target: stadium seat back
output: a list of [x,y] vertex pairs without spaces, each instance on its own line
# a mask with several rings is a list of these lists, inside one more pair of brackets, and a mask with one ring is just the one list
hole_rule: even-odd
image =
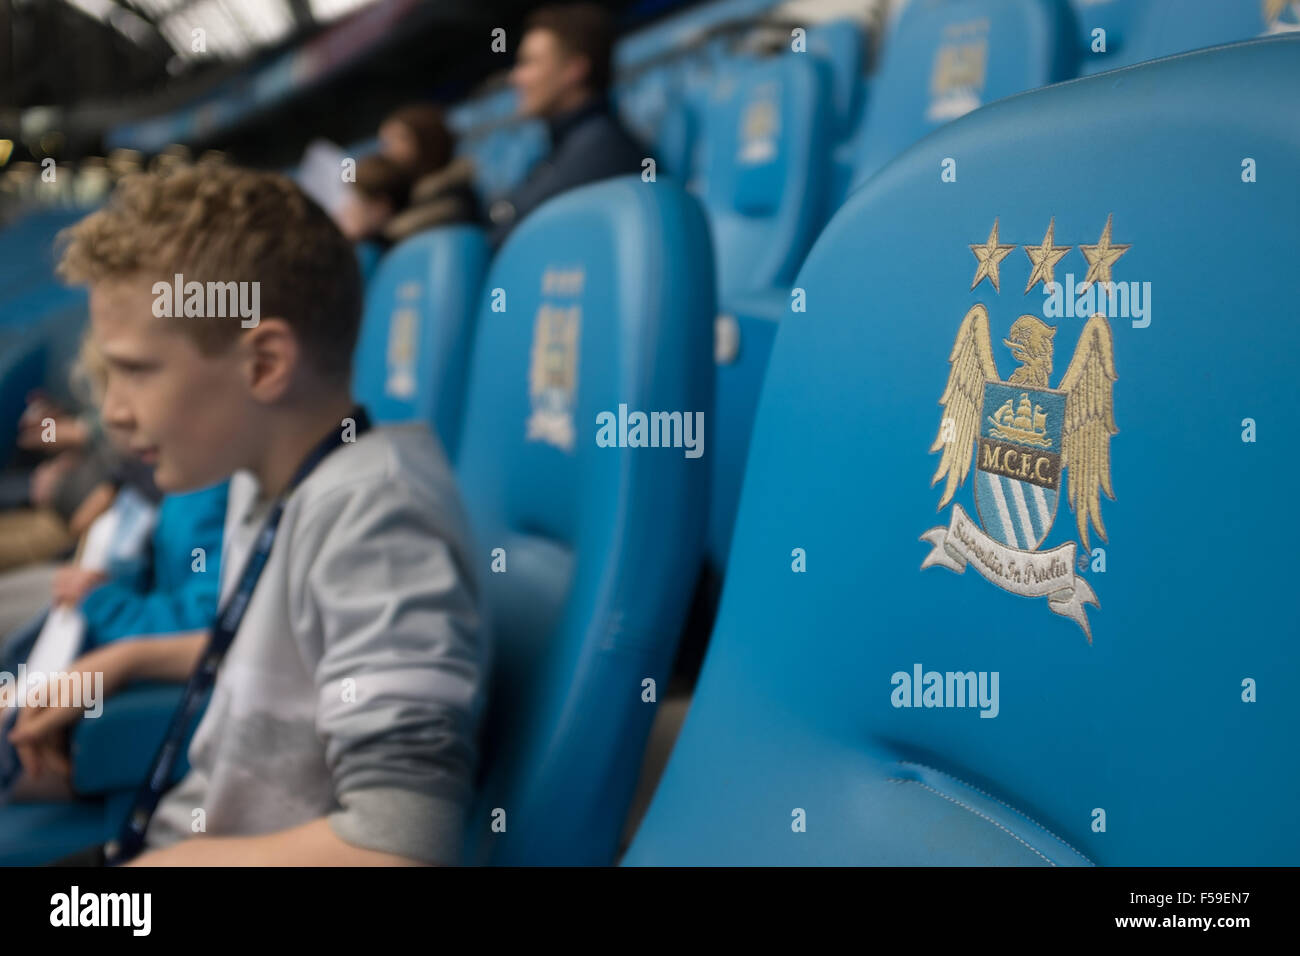
[[[539,120],[513,120],[507,115],[483,129],[467,132],[458,144],[458,154],[472,159],[475,165],[475,188],[481,198],[487,205],[504,197],[525,180],[532,167],[545,154],[548,144],[546,128]],[[497,101],[493,100],[489,105],[497,108]]]
[[[1300,127],[1261,90],[1300,89],[1300,37],[1261,40],[1168,59],[1008,99],[954,123],[904,154],[854,195],[827,227],[798,278],[809,307],[782,320],[762,394],[720,616],[683,730],[626,862],[684,864],[947,864],[1294,865],[1300,858],[1300,767],[1288,757],[1300,718],[1300,630],[1291,595],[1295,525],[1280,479],[1300,469],[1294,270]],[[963,158],[957,183],[943,183],[935,173],[945,155]]]
[[830,66],[831,79],[832,137],[838,140],[848,135],[857,119],[863,92],[864,40],[861,26],[854,20],[833,20],[808,28],[806,38],[806,52],[826,62]]
[[648,140],[661,170],[687,182],[688,189],[696,193],[702,192],[703,184],[705,138],[703,134],[708,116],[708,107],[718,70],[726,68],[729,61],[722,40],[717,39],[692,52],[681,61],[666,110],[660,118],[652,140]]
[[703,115],[704,190],[718,263],[719,303],[717,397],[707,552],[710,566],[719,574],[725,565],[753,415],[776,324],[790,307],[790,285],[824,218],[829,181],[833,123],[830,64],[814,55],[790,54],[765,59],[735,58],[717,70]]
[[[558,196],[530,215],[510,237],[493,264],[478,320],[465,422],[457,470],[479,547],[497,651],[485,735],[485,785],[467,837],[472,862],[611,864],[655,707],[646,679],[658,681],[662,693],[698,567],[707,505],[707,445],[694,457],[684,443],[698,432],[697,414],[712,409],[712,262],[706,225],[697,202],[669,179],[647,184],[636,176],[611,179]],[[675,412],[677,430],[637,428],[637,415]],[[637,447],[653,434],[659,447]]]
[[1130,52],[1124,57],[1127,62],[1138,62],[1266,35],[1300,31],[1300,4],[1288,0],[1146,0],[1133,17],[1125,49]]
[[454,455],[458,443],[466,382],[465,376],[481,290],[491,253],[482,229],[459,225],[437,228],[414,235],[385,254],[368,289],[362,326],[354,358],[354,393],[376,421],[386,423],[424,421],[435,430],[449,455]]
[[717,71],[703,123],[705,170],[704,195],[718,259],[718,294],[724,302],[732,295],[790,283],[821,224],[822,199],[831,140],[830,67],[812,57],[782,56],[758,60],[739,57]]
[[1132,31],[1135,22],[1152,0],[1071,0],[1077,24],[1077,41],[1080,54],[1079,73],[1088,75],[1132,63]]
[[681,68],[672,63],[664,63],[648,68],[617,88],[614,94],[619,114],[630,131],[643,143],[653,143],[657,141],[662,124],[681,94]]
[[363,289],[368,287],[385,252],[379,243],[371,240],[363,240],[355,244],[354,248],[363,285]]
[[1067,0],[911,0],[885,45],[881,70],[873,80],[871,107],[861,140],[855,187],[926,133],[991,101],[1073,76],[1076,59],[1076,26]]
[[28,403],[28,396],[43,384],[46,361],[46,344],[30,334],[25,335],[11,334],[0,345],[0,467],[7,465],[16,448],[19,420]]
[[10,299],[53,281],[55,260],[54,240],[59,230],[71,225],[83,217],[89,210],[50,209],[30,212],[9,222],[0,231],[0,306],[5,307],[0,314],[0,327],[29,320],[33,317],[30,313],[10,309]]
[[496,176],[498,181],[497,190],[503,194],[512,190],[525,180],[533,167],[547,153],[549,142],[545,125],[539,121],[530,120],[513,124],[503,132]]
[[73,394],[69,373],[80,347],[87,315],[86,294],[82,288],[52,287],[59,295],[45,307],[34,306],[34,313],[27,313],[31,324],[12,328],[0,327],[0,465],[6,464],[15,450],[18,421],[27,404],[29,393],[39,390],[58,403],[72,405],[85,398]]

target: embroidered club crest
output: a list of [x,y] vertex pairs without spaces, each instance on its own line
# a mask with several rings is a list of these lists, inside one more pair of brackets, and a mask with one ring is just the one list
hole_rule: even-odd
[[417,391],[416,372],[418,352],[420,317],[413,303],[420,298],[422,290],[420,282],[409,281],[401,284],[397,290],[398,304],[390,319],[387,352],[387,376],[385,382],[385,394],[398,399],[407,400],[413,397]]
[[539,308],[535,322],[530,365],[529,388],[532,411],[526,426],[526,439],[545,441],[565,451],[572,451],[575,439],[575,429],[573,416],[577,379],[578,342],[581,310],[579,306],[559,307],[545,303]]
[[400,399],[410,399],[416,392],[415,368],[416,364],[418,315],[415,310],[407,306],[400,306],[393,314],[390,320],[387,359],[388,374],[385,383],[385,394]]
[[986,307],[976,304],[964,317],[951,353],[949,379],[940,401],[945,411],[939,433],[929,451],[942,453],[932,484],[944,481],[939,508],[947,507],[975,464],[974,489],[978,523],[958,504],[954,504],[949,526],[930,529],[921,538],[933,546],[921,569],[939,565],[961,574],[970,562],[980,574],[1003,589],[1027,597],[1046,597],[1050,610],[1076,621],[1091,644],[1091,632],[1084,605],[1100,606],[1089,584],[1075,575],[1075,542],[1040,552],[1055,520],[1062,492],[1073,510],[1083,551],[1090,550],[1090,525],[1105,542],[1100,493],[1114,499],[1110,476],[1109,441],[1117,432],[1113,411],[1113,387],[1116,380],[1111,329],[1104,315],[1094,314],[1085,325],[1069,365],[1057,388],[1049,387],[1056,329],[1031,314],[1018,317],[1003,343],[1020,364],[1007,380],[1001,380],[995,362]]
[[989,32],[989,24],[985,18],[970,22],[950,24],[944,31],[944,42],[936,51],[931,71],[930,88],[930,102],[925,117],[932,122],[943,122],[957,118],[981,106],[987,71]]
[[780,129],[780,116],[778,104],[780,89],[777,83],[767,83],[760,87],[744,110],[741,126],[739,161],[746,165],[757,165],[771,161],[777,155],[777,140]]

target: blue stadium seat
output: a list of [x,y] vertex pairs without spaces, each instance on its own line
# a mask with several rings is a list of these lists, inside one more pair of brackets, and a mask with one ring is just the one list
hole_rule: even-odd
[[632,79],[620,84],[614,92],[614,99],[620,116],[627,127],[640,141],[649,144],[657,142],[665,119],[682,95],[682,67],[678,63],[670,62],[656,65],[641,72]]
[[[1300,718],[1300,626],[1291,603],[1294,524],[1280,479],[1300,469],[1293,275],[1300,140],[1293,117],[1260,91],[1300,89],[1300,37],[1253,41],[1083,79],[994,104],[936,133],[879,173],[828,225],[797,281],[808,290],[808,311],[782,321],[762,397],[721,613],[687,718],[649,811],[624,861],[633,864],[923,864],[1294,865],[1300,861],[1300,767],[1288,757]],[[962,157],[957,183],[935,175],[943,156]]]
[[447,109],[445,115],[446,122],[451,131],[459,138],[465,136],[482,123],[483,106],[480,98],[471,98],[463,101]]
[[[468,861],[502,864],[611,864],[656,706],[646,700],[648,678],[664,689],[701,554],[707,494],[707,456],[689,458],[685,447],[637,447],[636,413],[705,413],[712,407],[712,261],[706,224],[696,201],[673,183],[622,176],[567,193],[546,203],[513,232],[492,266],[484,303],[479,315],[457,473],[482,556],[481,575],[493,620],[496,654],[485,733],[483,789],[467,833]],[[618,448],[599,444],[603,413],[627,417],[627,442]]]
[[17,296],[54,283],[54,240],[59,230],[74,223],[85,215],[88,210],[53,209],[32,212],[4,226],[0,231],[0,310],[0,326],[27,320],[32,317],[14,301]]
[[652,25],[640,29],[619,41],[614,52],[615,72],[622,73],[639,68],[647,63],[684,50],[708,46],[737,28],[761,20],[768,11],[779,4],[782,0],[713,0],[711,2],[692,5]]
[[699,144],[701,123],[696,90],[688,82],[661,118],[653,140],[645,141],[651,143],[651,151],[657,162],[660,171],[676,177],[687,183],[689,190],[698,191],[697,148]]
[[1088,75],[1137,62],[1132,56],[1132,28],[1136,19],[1145,11],[1151,0],[1071,0],[1078,26],[1079,74]]
[[363,288],[367,288],[376,271],[383,256],[383,250],[379,243],[367,240],[356,243],[354,247],[363,284]]
[[809,28],[807,32],[807,52],[826,62],[831,69],[832,130],[833,144],[822,221],[828,220],[848,191],[854,176],[857,136],[864,121],[868,86],[864,73],[864,63],[867,44],[862,25],[853,20],[832,20]]
[[[1230,0],[1073,0],[1080,28],[1081,58],[1080,73],[1090,74],[1189,51],[1265,35],[1300,31],[1300,6],[1288,0]],[[1105,29],[1106,50],[1103,54],[1092,51],[1093,30]]]
[[702,189],[704,132],[711,93],[719,70],[727,69],[731,61],[725,42],[720,38],[691,51],[673,65],[669,83],[664,92],[666,104],[649,138],[642,136],[643,141],[650,144],[660,170],[687,182],[689,190],[699,193]]
[[508,194],[524,180],[532,167],[546,152],[547,142],[545,127],[537,121],[512,122],[496,128],[481,138],[468,140],[462,153],[470,156],[476,164],[476,186],[483,201],[488,204]]
[[[81,800],[67,803],[12,804],[0,807],[0,866],[37,866],[44,865],[112,838],[116,829],[107,818],[103,800]],[[116,821],[119,827],[125,816]]]
[[831,94],[833,129],[833,137],[839,141],[849,135],[857,121],[863,93],[863,78],[865,45],[862,27],[855,20],[839,19],[818,24],[807,29],[806,52],[828,63],[831,73]]
[[464,102],[448,112],[448,124],[457,134],[457,155],[471,158],[476,166],[475,186],[481,200],[487,204],[503,196],[522,180],[531,166],[545,151],[545,127],[540,123],[515,119],[517,97],[513,89],[507,88]]
[[724,306],[733,295],[788,288],[822,223],[817,220],[827,152],[831,140],[830,69],[812,57],[783,56],[764,59],[737,58],[716,74],[704,122],[705,177],[702,190],[718,259],[718,292]]
[[1137,62],[1270,34],[1300,31],[1300,5],[1288,0],[1152,0],[1144,0],[1132,16],[1122,60],[1126,63]]
[[885,44],[882,68],[872,83],[872,103],[862,134],[854,186],[858,185],[905,148],[942,124],[994,100],[1074,76],[1077,53],[1075,20],[1066,0],[912,0]]
[[15,327],[0,329],[0,465],[6,463],[14,451],[18,420],[26,406],[28,393],[40,389],[61,404],[70,404],[72,398],[68,372],[79,347],[87,310],[84,289],[51,288],[44,303],[27,312],[28,321]]
[[708,554],[715,569],[725,566],[731,526],[740,486],[752,417],[776,324],[791,308],[791,283],[822,222],[832,126],[829,66],[810,56],[786,55],[763,60],[737,59],[717,74],[705,121],[705,178],[703,192],[718,262],[719,340]]
[[[73,789],[80,797],[75,801],[0,805],[0,866],[41,865],[115,837],[125,820],[138,787],[144,779],[180,697],[181,685],[140,683],[106,700],[100,718],[81,720],[72,737]],[[188,769],[188,739],[170,779],[180,781]],[[191,737],[204,711],[198,708],[189,729]]]
[[0,467],[6,465],[15,450],[19,419],[27,404],[27,395],[43,384],[46,361],[46,344],[31,335],[10,334],[0,341]]
[[473,323],[491,252],[482,229],[461,225],[436,228],[411,237],[387,252],[367,290],[365,312],[354,358],[354,394],[379,423],[423,421],[436,431],[448,455],[454,455],[459,435],[465,385],[465,372],[473,336]]
[[525,180],[535,164],[546,155],[549,148],[549,139],[545,125],[540,121],[526,120],[514,124],[502,131],[494,162],[493,180],[495,193],[505,194],[511,191]]

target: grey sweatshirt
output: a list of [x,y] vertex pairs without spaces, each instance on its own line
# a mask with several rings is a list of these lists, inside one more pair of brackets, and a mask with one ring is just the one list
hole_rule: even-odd
[[[347,843],[432,863],[457,863],[475,773],[476,740],[491,653],[478,602],[470,538],[451,473],[440,448],[424,426],[378,427],[334,451],[290,494],[269,560],[215,682],[212,698],[189,749],[190,773],[162,799],[146,836],[151,849],[199,835],[252,835],[280,831],[326,815],[335,833]],[[231,481],[221,573],[223,604],[233,589],[271,503],[258,500],[255,479],[242,472]]]

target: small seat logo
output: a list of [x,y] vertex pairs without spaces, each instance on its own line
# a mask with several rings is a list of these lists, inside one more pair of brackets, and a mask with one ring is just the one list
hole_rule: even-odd
[[926,119],[931,122],[944,122],[961,116],[981,106],[987,71],[989,32],[989,20],[983,18],[969,22],[949,24],[945,27],[942,44],[936,49],[931,71],[930,86],[930,102],[926,111]]
[[544,441],[564,451],[572,451],[575,442],[574,407],[577,384],[578,351],[581,311],[579,306],[560,307],[543,303],[536,316],[530,366],[529,388],[532,411],[526,425],[526,438],[530,441]]

